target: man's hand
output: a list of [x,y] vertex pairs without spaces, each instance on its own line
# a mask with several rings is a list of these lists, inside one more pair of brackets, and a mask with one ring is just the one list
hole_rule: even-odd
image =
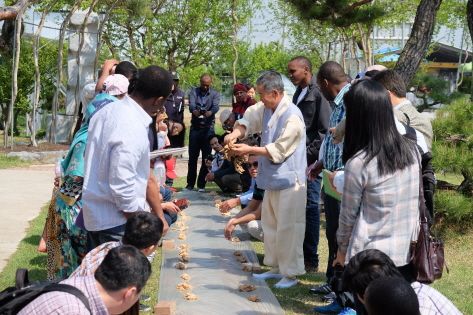
[[206,111],[205,113],[205,117],[207,117],[207,118],[211,116],[213,113],[210,111]]
[[161,205],[163,210],[165,210],[170,213],[179,213],[181,211],[179,207],[172,202],[163,202]]
[[224,229],[224,235],[226,239],[231,240],[232,234],[236,226],[235,225],[233,222],[233,219],[230,219],[226,225]]
[[102,71],[111,75],[113,72],[114,66],[116,66],[119,62],[115,59],[107,59],[109,60],[105,60],[104,65],[103,63]]
[[238,138],[236,134],[232,132],[232,133],[229,134],[224,137],[224,144],[226,145],[230,145],[234,143],[238,140]]
[[209,182],[214,180],[214,174],[211,172],[210,172],[206,175],[205,180],[205,181]]
[[223,213],[225,213],[229,211],[234,208],[240,204],[240,199],[238,198],[231,198],[233,199],[229,199],[221,203],[220,207],[220,211]]
[[323,162],[321,161],[317,161],[316,163],[309,173],[309,180],[315,180],[321,172],[323,168]]
[[192,113],[195,117],[199,117],[200,115],[200,111],[196,109],[192,111]]
[[167,233],[169,229],[169,225],[165,219],[164,218],[162,219],[163,225],[163,231],[162,236],[165,236]]
[[235,144],[231,147],[231,151],[237,155],[242,156],[240,155],[250,154],[252,151],[254,147],[247,145],[248,144],[238,143],[240,144]]
[[333,262],[332,266],[335,267],[337,265],[344,266],[345,264],[345,259],[346,254],[344,254],[339,251],[337,251],[337,255]]

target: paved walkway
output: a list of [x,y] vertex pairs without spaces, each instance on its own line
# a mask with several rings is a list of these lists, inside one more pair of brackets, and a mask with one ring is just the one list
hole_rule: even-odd
[[53,185],[54,169],[54,165],[42,165],[25,168],[13,169],[0,169],[0,271],[4,268],[9,258],[15,251],[19,243],[24,236],[30,221],[38,215],[42,206],[50,199]]
[[[160,275],[158,302],[172,301],[176,303],[176,315],[190,315],[197,314],[218,315],[222,314],[231,315],[280,315],[284,313],[275,297],[264,281],[254,279],[250,272],[242,271],[243,265],[234,254],[237,249],[247,260],[246,266],[259,266],[258,259],[251,246],[248,235],[240,231],[233,234],[240,238],[241,242],[230,242],[223,237],[223,228],[229,218],[220,215],[214,205],[214,198],[209,194],[192,191],[179,192],[179,197],[189,198],[191,204],[164,239],[174,241],[174,248],[169,248],[167,244],[163,243],[163,257]],[[180,254],[185,250],[188,258],[185,271],[176,269]],[[254,292],[239,292],[239,285],[254,285]],[[195,294],[198,300],[192,301],[186,300],[186,294]],[[247,299],[251,296],[258,296],[260,302],[252,302]]]

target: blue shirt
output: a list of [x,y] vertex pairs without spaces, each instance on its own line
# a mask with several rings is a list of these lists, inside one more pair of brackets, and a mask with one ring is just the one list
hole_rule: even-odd
[[191,122],[191,127],[198,128],[213,128],[215,120],[215,115],[219,109],[220,98],[220,94],[215,90],[211,88],[205,93],[199,87],[191,89],[189,96],[189,109],[191,113],[195,110],[200,110],[211,111],[212,115],[210,117],[206,117],[202,115],[198,117],[192,115]]
[[[324,154],[323,158],[324,162],[324,168],[330,171],[332,171],[343,168],[342,157],[342,150],[341,146],[333,143],[333,138],[330,132],[327,132],[324,143]],[[332,107],[332,112],[330,116],[329,124],[329,128],[333,128],[341,122],[345,116],[345,108],[343,98],[346,92],[347,93],[351,86],[351,84],[346,84],[331,103]]]

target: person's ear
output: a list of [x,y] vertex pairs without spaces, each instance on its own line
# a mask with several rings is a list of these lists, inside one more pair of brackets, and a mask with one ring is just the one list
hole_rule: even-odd
[[137,289],[135,286],[131,286],[131,287],[126,288],[124,294],[123,293],[123,298],[124,302],[130,301],[134,299],[136,299],[137,295],[139,294]]
[[364,305],[365,305],[365,301],[363,297],[359,296],[361,295],[357,293],[357,296],[360,302]]
[[156,248],[156,245],[152,245],[148,247],[147,247],[142,250],[142,253],[146,256],[148,256],[154,252]]

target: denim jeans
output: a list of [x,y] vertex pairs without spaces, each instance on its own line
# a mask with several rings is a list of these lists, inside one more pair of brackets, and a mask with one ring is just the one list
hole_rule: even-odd
[[168,202],[172,200],[172,191],[170,189],[163,186],[160,186],[160,193],[162,197],[164,202]]
[[309,180],[307,182],[307,193],[306,216],[306,223],[305,236],[303,245],[304,259],[306,267],[318,267],[319,261],[318,250],[320,223],[319,201],[320,195],[321,178],[319,177],[313,181]]
[[[215,132],[213,128],[195,128],[191,127],[190,131],[189,140],[189,157],[188,164],[187,187],[193,189],[197,179],[197,184],[198,188],[205,188],[205,177],[208,172],[208,170],[205,164],[205,160],[210,153],[211,153],[211,149],[208,137]],[[197,178],[197,164],[200,152],[202,152],[202,162],[198,176]]]
[[328,283],[334,274],[334,270],[332,264],[336,256],[338,248],[337,240],[336,235],[338,228],[340,209],[340,202],[332,197],[331,197],[323,193],[324,199],[324,204],[326,223],[326,235],[328,243],[328,251],[329,249],[328,258],[328,262],[326,274],[327,279]]

